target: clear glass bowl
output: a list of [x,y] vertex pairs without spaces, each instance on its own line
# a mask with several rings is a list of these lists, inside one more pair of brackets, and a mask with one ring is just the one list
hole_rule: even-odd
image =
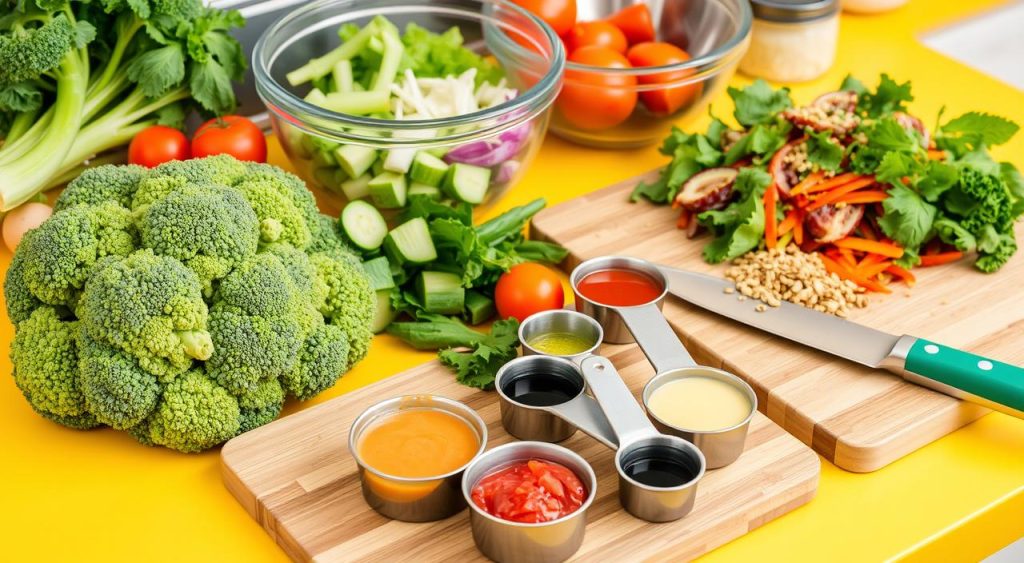
[[[671,43],[685,50],[692,58],[687,62],[657,67],[631,68],[604,68],[568,62],[562,93],[556,103],[551,126],[552,132],[570,141],[603,148],[639,147],[661,141],[674,123],[705,112],[710,100],[724,89],[749,45],[752,15],[748,0],[646,0],[656,27],[658,41]],[[601,19],[636,1],[629,0],[578,0],[577,5],[579,22]],[[658,107],[655,112],[648,105]]]
[[[307,182],[345,199],[340,186],[345,174],[332,162],[326,148],[355,145],[381,150],[429,150],[438,155],[461,147],[465,150],[508,143],[508,150],[491,152],[492,157],[478,164],[492,169],[483,206],[494,202],[519,179],[534,157],[547,130],[551,107],[560,89],[565,60],[563,44],[540,19],[505,0],[323,0],[298,8],[268,28],[256,44],[252,58],[257,92],[268,108],[274,130],[292,164]],[[422,120],[391,120],[340,114],[302,100],[312,85],[290,86],[284,75],[312,58],[321,56],[341,43],[336,30],[347,22],[362,26],[378,15],[385,16],[402,30],[411,21],[438,34],[457,26],[465,41],[464,45],[481,55],[494,57],[505,71],[507,84],[519,92],[515,98],[476,112],[449,118]]]

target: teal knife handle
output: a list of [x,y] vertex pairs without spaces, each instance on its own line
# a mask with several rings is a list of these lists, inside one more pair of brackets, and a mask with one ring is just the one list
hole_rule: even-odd
[[918,338],[907,354],[905,365],[906,370],[976,396],[1020,412],[1024,412],[1024,369],[1008,364]]

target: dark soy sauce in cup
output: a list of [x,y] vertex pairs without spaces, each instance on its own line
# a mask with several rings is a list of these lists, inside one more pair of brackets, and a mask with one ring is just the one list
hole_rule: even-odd
[[645,448],[629,456],[623,466],[624,473],[632,479],[645,485],[665,488],[681,486],[693,480],[697,475],[697,469],[677,457],[672,456],[671,452],[663,451],[656,448]]
[[539,407],[552,406],[565,403],[577,396],[581,390],[577,384],[557,375],[545,374],[528,374],[514,379],[502,385],[502,391],[512,400],[524,405]]

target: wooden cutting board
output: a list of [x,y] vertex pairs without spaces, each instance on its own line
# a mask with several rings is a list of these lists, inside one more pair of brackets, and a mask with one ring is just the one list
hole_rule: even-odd
[[[228,442],[222,449],[222,475],[229,490],[290,557],[298,561],[462,561],[484,560],[472,541],[467,510],[440,522],[417,524],[392,521],[372,511],[362,499],[355,462],[346,449],[349,426],[363,409],[385,398],[414,393],[440,394],[467,403],[487,421],[490,447],[512,440],[501,427],[496,393],[476,390],[457,384],[449,371],[435,362],[431,362],[246,433]],[[632,517],[620,509],[612,451],[580,432],[562,444],[586,457],[598,476],[598,497],[591,506],[585,540],[575,559],[588,561],[659,560],[690,560],[808,502],[816,492],[820,468],[819,456],[758,412],[753,419],[744,454],[732,465],[708,472],[700,483],[693,513],[677,522],[653,525]],[[636,396],[653,371],[638,348],[634,345],[603,348]]]
[[[839,467],[856,472],[872,472],[986,414],[990,411],[908,383],[886,372],[873,370],[758,331],[670,297],[663,310],[682,341],[699,361],[736,373],[747,380],[757,391],[760,409],[774,421]],[[851,320],[895,334],[912,334],[1019,365],[1024,364],[1024,257],[1021,252],[996,274],[980,274],[965,260],[958,264],[914,270],[919,282],[913,289],[897,283],[891,295],[872,295],[870,307],[853,312]],[[678,213],[667,206],[628,202],[628,195],[639,180],[654,180],[656,171],[543,210],[532,222],[532,238],[554,241],[571,250],[563,266],[568,272],[583,260],[604,255],[629,255],[684,269],[721,275],[725,266],[710,266],[701,259],[701,250],[709,238],[690,240],[674,226]],[[1017,240],[1024,238],[1024,224],[1017,223]]]

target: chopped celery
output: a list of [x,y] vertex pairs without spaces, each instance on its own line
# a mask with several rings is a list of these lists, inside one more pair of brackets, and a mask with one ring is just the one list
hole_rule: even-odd
[[369,40],[377,34],[381,25],[376,18],[358,31],[354,36],[332,51],[320,57],[312,59],[302,66],[288,73],[285,77],[292,86],[296,86],[324,76],[330,73],[337,62],[341,60],[350,59],[363,50]]
[[343,92],[349,92],[353,90],[353,77],[351,61],[344,59],[335,64],[332,70],[333,79],[336,91]]
[[378,73],[374,78],[372,85],[372,90],[377,91],[384,91],[390,93],[391,84],[394,84],[404,52],[404,46],[396,30],[389,28],[384,28],[381,33],[384,49],[382,58]]
[[386,112],[390,110],[390,91],[375,91],[359,92],[353,91],[351,92],[334,92],[327,95],[322,107],[340,113],[355,115],[365,115],[380,112]]

